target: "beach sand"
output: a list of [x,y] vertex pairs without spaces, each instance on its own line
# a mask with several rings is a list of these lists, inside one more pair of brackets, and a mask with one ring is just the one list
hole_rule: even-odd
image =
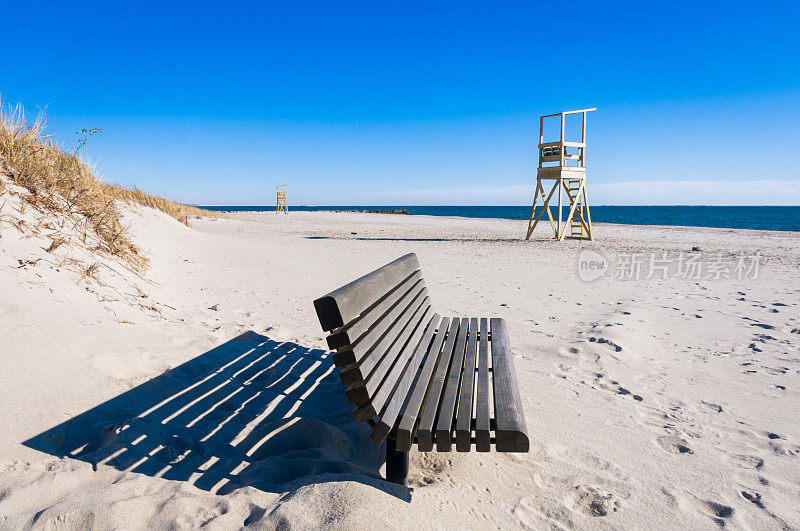
[[[125,223],[150,260],[150,270],[141,276],[106,258],[89,278],[64,265],[64,256],[94,262],[88,252],[67,244],[48,254],[48,239],[23,234],[6,223],[0,225],[0,520],[2,527],[267,527],[641,528],[800,528],[800,282],[800,233],[595,224],[595,242],[553,240],[541,224],[531,242],[521,240],[526,224],[518,221],[349,213],[302,212],[233,214],[230,219],[196,219],[189,228],[154,210],[124,205]],[[531,444],[529,454],[411,452],[410,489],[382,481],[383,449],[368,440],[368,426],[354,423],[311,303],[314,299],[410,251],[418,255],[435,310],[446,316],[498,316],[507,320]],[[673,258],[700,247],[705,265],[760,253],[758,277],[685,279],[673,271],[647,279],[650,256]],[[607,273],[590,283],[578,277],[579,255],[588,248],[608,260]],[[642,262],[640,279],[618,279],[616,267],[635,254]]]

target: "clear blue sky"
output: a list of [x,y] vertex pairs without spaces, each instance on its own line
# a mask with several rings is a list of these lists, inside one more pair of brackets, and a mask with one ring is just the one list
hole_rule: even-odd
[[530,204],[535,176],[538,115],[574,108],[599,107],[589,118],[589,189],[596,204],[800,204],[800,7],[790,2],[574,2],[537,7],[534,3],[464,2],[374,2],[281,3],[10,2],[4,3],[0,55],[0,97],[6,104],[20,102],[30,111],[46,106],[50,130],[64,146],[74,149],[77,129],[95,127],[104,130],[87,145],[87,153],[107,180],[197,204],[274,204],[274,184],[285,183],[291,204]]

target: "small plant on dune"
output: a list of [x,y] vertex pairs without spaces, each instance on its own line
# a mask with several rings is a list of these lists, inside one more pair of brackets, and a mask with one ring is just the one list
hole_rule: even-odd
[[63,238],[57,238],[53,240],[52,241],[50,245],[46,250],[46,252],[50,252],[51,253],[55,251],[59,247],[67,241]]
[[82,147],[86,145],[86,144],[92,136],[103,131],[99,128],[94,128],[88,129],[84,128],[74,134],[81,134],[84,136],[80,139],[73,156],[76,156]]
[[95,262],[83,270],[81,277],[81,280],[85,278],[96,279],[95,275],[99,268],[101,264]]

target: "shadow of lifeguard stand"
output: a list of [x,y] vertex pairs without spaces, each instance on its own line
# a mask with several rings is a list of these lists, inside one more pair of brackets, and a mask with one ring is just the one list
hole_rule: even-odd
[[285,190],[286,184],[281,184],[276,186],[277,195],[276,206],[276,213],[284,212],[288,214],[288,207]]
[[[586,140],[586,114],[597,109],[591,108],[540,116],[539,155],[539,163],[537,171],[537,183],[526,237],[527,241],[544,213],[547,215],[556,239],[560,241],[567,237],[577,239],[593,240],[591,221],[586,186],[586,168],[585,164]],[[581,142],[567,142],[565,133],[566,115],[581,114]],[[544,142],[544,119],[560,117],[560,137],[558,141]],[[566,219],[562,221],[563,191],[569,201],[569,209]],[[555,193],[557,193],[557,215],[555,221],[549,207]],[[544,182],[554,181],[546,197]],[[536,205],[540,195],[543,202],[537,215]],[[570,232],[566,234],[567,226]]]

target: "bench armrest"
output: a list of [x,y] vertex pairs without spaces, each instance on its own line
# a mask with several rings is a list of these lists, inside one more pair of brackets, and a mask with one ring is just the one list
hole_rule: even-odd
[[504,319],[493,317],[490,321],[491,331],[492,363],[496,429],[496,450],[503,452],[527,452],[529,448],[527,429],[517,382],[506,324]]

